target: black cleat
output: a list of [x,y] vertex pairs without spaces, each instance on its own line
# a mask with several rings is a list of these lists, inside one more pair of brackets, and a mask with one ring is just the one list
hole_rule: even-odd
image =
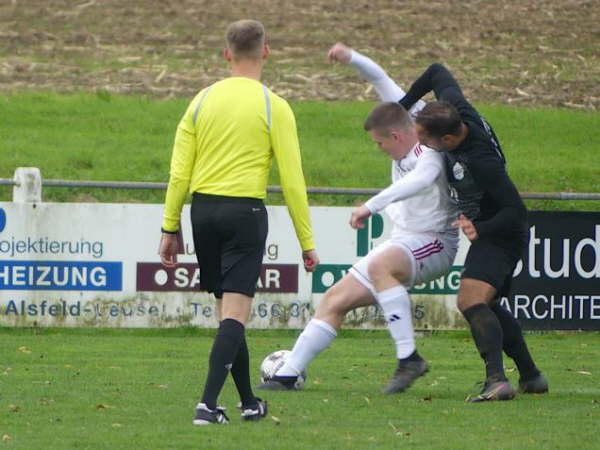
[[519,381],[519,387],[518,389],[520,393],[535,394],[540,394],[549,392],[549,387],[548,382],[542,373],[540,373],[532,379],[526,381],[521,379]]
[[225,413],[225,408],[218,406],[213,410],[209,409],[204,403],[199,403],[196,408],[196,414],[193,420],[193,425],[206,425],[213,424],[228,423],[229,420]]
[[268,379],[263,381],[260,385],[257,386],[257,389],[262,390],[299,390],[296,384],[298,379],[298,376],[279,376],[275,375]]
[[396,371],[383,391],[384,394],[388,394],[404,392],[409,387],[410,387],[415,380],[426,373],[429,369],[427,362],[423,359],[416,361],[399,361]]
[[500,381],[493,379],[487,379],[481,392],[481,393],[475,396],[471,396],[467,397],[467,402],[474,403],[478,402],[511,400],[515,397],[516,393],[515,389],[512,386],[509,381],[505,380]]
[[249,421],[257,421],[267,416],[268,411],[268,407],[267,402],[260,399],[261,398],[256,398],[257,402],[257,405],[253,407],[248,407],[242,406],[242,412],[241,414],[242,420]]

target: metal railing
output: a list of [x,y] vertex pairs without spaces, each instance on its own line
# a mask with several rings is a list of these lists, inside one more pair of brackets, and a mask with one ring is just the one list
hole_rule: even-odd
[[[47,187],[72,188],[91,188],[114,189],[149,190],[165,190],[167,187],[167,183],[155,182],[132,182],[110,181],[72,180],[49,179],[42,179],[42,186]],[[530,200],[600,200],[600,193],[549,192],[545,193],[535,192],[521,192],[522,198]],[[381,191],[381,189],[375,188],[346,188],[324,187],[308,187],[306,191],[310,194],[351,195],[374,195]],[[19,184],[14,179],[0,178],[0,185],[9,186],[18,186]],[[267,192],[272,193],[282,193],[281,186],[267,186]]]

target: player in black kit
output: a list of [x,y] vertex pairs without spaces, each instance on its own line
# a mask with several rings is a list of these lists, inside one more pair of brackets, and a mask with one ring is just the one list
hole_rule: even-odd
[[471,242],[465,262],[457,299],[457,306],[469,324],[474,341],[485,364],[486,380],[481,393],[468,399],[472,402],[513,399],[516,393],[504,374],[502,351],[514,360],[520,373],[519,391],[525,393],[543,393],[548,391],[548,383],[533,361],[518,323],[511,313],[499,304],[500,297],[508,295],[513,272],[528,243],[527,210],[516,188],[506,172],[504,155],[494,131],[465,98],[457,82],[449,71],[441,64],[433,64],[415,81],[400,103],[408,110],[428,92],[434,91],[437,101],[427,104],[417,115],[415,121],[421,143],[444,153],[450,186],[462,212],[455,223]]

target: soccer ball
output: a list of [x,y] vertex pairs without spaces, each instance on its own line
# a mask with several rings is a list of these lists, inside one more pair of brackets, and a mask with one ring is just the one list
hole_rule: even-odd
[[[278,370],[284,365],[291,352],[288,350],[278,350],[270,354],[262,361],[260,369],[260,377],[262,382],[265,382],[275,375]],[[299,375],[295,385],[295,389],[299,390],[303,388],[307,376],[306,369]]]

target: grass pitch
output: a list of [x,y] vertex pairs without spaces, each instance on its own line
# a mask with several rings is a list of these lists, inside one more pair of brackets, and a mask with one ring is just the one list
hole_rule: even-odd
[[[188,103],[188,99],[159,100],[142,97],[112,95],[105,93],[64,95],[43,93],[0,94],[0,110],[5,113],[0,123],[0,151],[4,157],[0,160],[0,178],[12,178],[16,166],[39,166],[43,177],[52,179],[166,182],[175,128]],[[600,115],[588,112],[546,108],[531,109],[500,105],[478,105],[481,111],[493,125],[502,142],[508,161],[508,170],[520,191],[550,192],[554,191],[597,192],[600,170],[595,162],[600,133]],[[390,182],[389,159],[375,147],[361,127],[374,102],[344,102],[300,101],[292,104],[297,118],[305,174],[308,186],[384,188]],[[164,191],[150,191],[44,188],[43,201],[164,202]],[[534,201],[527,205],[533,209],[587,210],[600,211],[600,202],[562,201]],[[366,199],[353,196],[312,195],[310,201],[314,204],[346,206]],[[11,200],[11,190],[4,186],[0,191],[0,200]],[[266,202],[272,204],[281,203],[281,196],[270,195]],[[270,184],[279,184],[277,171],[273,169]]]
[[[261,394],[270,402],[270,416],[259,423],[242,423],[235,406],[238,397],[231,379],[227,381],[219,402],[227,407],[231,422],[228,426],[192,427],[193,409],[203,386],[213,331],[192,329],[154,330],[0,329],[2,356],[0,363],[0,449],[278,449],[453,448],[470,449],[493,448],[535,449],[566,448],[598,448],[597,424],[600,417],[600,333],[531,334],[526,337],[536,360],[550,381],[551,391],[548,395],[519,395],[515,401],[481,404],[465,404],[466,396],[479,390],[475,383],[483,378],[483,367],[468,334],[461,332],[438,333],[418,339],[418,346],[433,368],[403,395],[382,396],[380,389],[394,369],[394,350],[386,332],[346,331],[309,367],[307,384],[304,392],[269,392]],[[261,359],[273,350],[292,347],[297,331],[249,331],[253,382],[257,382]],[[508,375],[515,384],[519,375],[507,358]]]

